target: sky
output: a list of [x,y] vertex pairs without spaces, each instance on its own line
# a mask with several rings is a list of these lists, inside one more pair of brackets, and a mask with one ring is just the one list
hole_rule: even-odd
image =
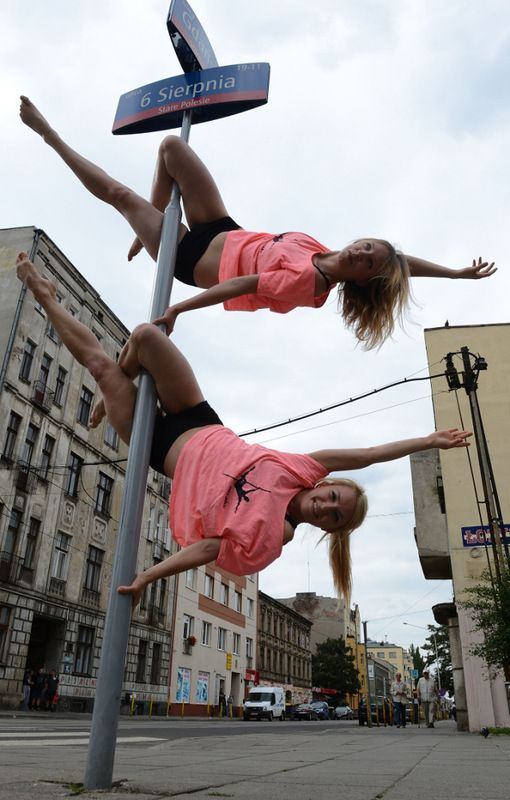
[[[271,63],[269,102],[262,108],[192,128],[190,142],[214,175],[230,214],[246,229],[274,232],[303,230],[334,250],[363,235],[387,238],[407,253],[455,268],[466,266],[477,256],[498,263],[498,274],[483,282],[414,279],[414,300],[404,326],[377,351],[365,352],[344,327],[332,295],[322,310],[300,309],[287,315],[228,313],[217,307],[180,316],[173,337],[192,363],[207,400],[237,433],[303,414],[407,377],[427,375],[423,329],[437,326],[508,322],[510,242],[506,228],[510,203],[509,6],[505,0],[427,0],[323,0],[319,5],[298,0],[193,0],[192,6],[209,37],[220,65],[257,61]],[[126,255],[133,237],[123,218],[88,194],[52,151],[18,120],[19,93],[28,94],[69,144],[141,194],[148,196],[160,133],[112,137],[111,130],[118,97],[129,90],[182,72],[165,28],[168,0],[74,0],[52,0],[32,5],[8,0],[3,5],[0,87],[2,106],[0,228],[31,225],[44,229],[129,328],[147,319],[155,269],[145,252],[128,264]],[[352,601],[358,604],[370,636],[404,645],[423,643],[434,603],[451,600],[451,583],[423,579],[413,535],[413,502],[408,458],[351,474],[367,488],[370,506],[368,521],[352,537],[354,587]],[[361,447],[429,433],[434,425],[428,381],[405,385],[250,440],[293,453],[335,447]],[[281,557],[260,575],[260,589],[276,598],[304,591],[333,596],[326,549],[316,529],[301,526]],[[192,290],[174,282],[173,301],[190,296]]]

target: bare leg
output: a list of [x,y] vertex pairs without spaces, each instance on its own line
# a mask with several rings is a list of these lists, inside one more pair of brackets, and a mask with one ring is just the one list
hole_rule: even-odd
[[158,209],[131,190],[111,177],[97,166],[70,148],[50,125],[28,98],[22,96],[21,100],[20,115],[23,122],[43,137],[44,141],[55,150],[83,184],[93,195],[117,209],[127,220],[153,259],[156,260],[161,233],[163,215]]
[[40,274],[29,260],[26,253],[20,253],[16,263],[18,276],[28,287],[45,310],[49,319],[65,345],[79,362],[86,367],[97,382],[102,393],[109,420],[124,442],[129,443],[136,396],[136,387],[118,365],[106,355],[93,333],[62,307],[56,300],[55,286]]

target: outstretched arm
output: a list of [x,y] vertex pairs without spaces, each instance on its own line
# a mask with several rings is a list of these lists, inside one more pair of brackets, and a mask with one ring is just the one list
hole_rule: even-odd
[[493,262],[484,261],[481,257],[473,260],[472,266],[458,269],[453,269],[422,259],[413,256],[405,255],[409,268],[411,277],[425,277],[475,279],[480,279],[488,277],[494,274],[497,270]]
[[436,431],[425,437],[397,441],[367,448],[351,449],[323,450],[310,453],[308,454],[331,472],[366,468],[372,464],[394,460],[420,451],[437,448],[446,449],[470,446],[467,438],[473,435],[469,432],[452,429],[441,431]]
[[216,559],[220,551],[221,541],[219,537],[202,539],[186,547],[159,563],[137,575],[132,583],[127,586],[119,586],[117,591],[122,594],[132,594],[133,608],[138,604],[145,586],[159,579],[180,573],[198,566],[210,563]]
[[193,297],[169,307],[162,317],[153,320],[153,324],[165,324],[168,335],[172,332],[178,315],[184,312],[198,309],[218,304],[243,295],[256,293],[259,279],[259,275],[250,275],[233,278],[216,285]]

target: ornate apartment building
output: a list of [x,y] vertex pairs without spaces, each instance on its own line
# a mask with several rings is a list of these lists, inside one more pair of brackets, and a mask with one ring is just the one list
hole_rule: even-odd
[[260,684],[283,686],[286,691],[286,698],[288,703],[300,703],[311,699],[312,691],[311,650],[311,622],[304,616],[290,608],[285,604],[259,591],[258,626],[259,641],[257,666]]
[[[26,668],[55,669],[60,676],[60,693],[63,706],[89,708],[94,696],[124,479],[127,450],[106,420],[95,430],[88,429],[88,419],[97,390],[94,380],[63,346],[40,306],[17,279],[14,267],[17,252],[26,250],[39,269],[56,283],[59,302],[93,331],[110,355],[116,358],[129,333],[92,287],[44,232],[30,227],[0,230],[0,280],[2,301],[0,313],[0,701],[15,708],[21,699],[23,674]],[[152,698],[166,708],[174,598],[173,581],[160,581],[149,588],[132,620],[123,689],[141,700]],[[140,570],[169,555],[171,543],[166,519],[170,482],[150,470],[147,487],[138,566]]]

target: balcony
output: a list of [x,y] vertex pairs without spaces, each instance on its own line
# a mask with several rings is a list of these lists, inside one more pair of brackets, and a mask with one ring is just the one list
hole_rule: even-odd
[[19,462],[15,471],[15,487],[20,491],[27,493],[32,493],[34,490],[36,482],[36,473],[30,466],[30,465]]
[[100,592],[95,590],[90,589],[83,587],[81,591],[80,598],[80,602],[89,607],[97,609],[100,605]]
[[47,388],[47,384],[44,382],[39,380],[34,383],[32,394],[32,403],[45,412],[49,412],[53,402],[54,393]]
[[0,582],[11,584],[14,584],[18,582],[20,574],[20,569],[22,565],[23,559],[14,555],[8,551],[0,551]]
[[52,595],[57,597],[64,598],[65,596],[66,585],[66,581],[53,577],[51,577],[48,586],[48,593]]
[[413,494],[416,524],[415,531],[415,538],[423,574],[426,579],[451,579],[452,575],[448,539],[448,534],[440,467],[439,453],[436,449],[424,452],[413,454],[410,458]]

